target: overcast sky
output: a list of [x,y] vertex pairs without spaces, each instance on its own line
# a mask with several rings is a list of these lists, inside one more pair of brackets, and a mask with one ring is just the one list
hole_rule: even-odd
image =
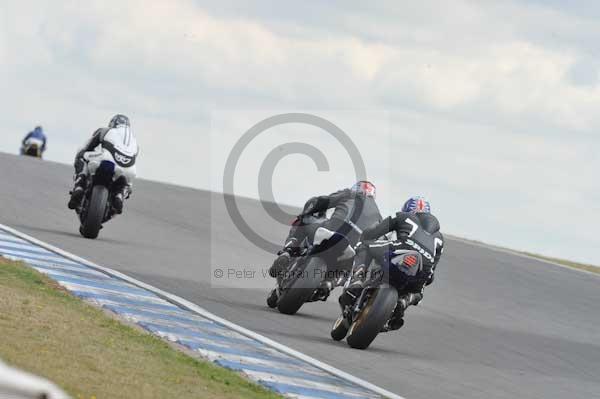
[[[600,187],[598,183],[600,128],[600,3],[545,1],[368,1],[179,1],[6,1],[0,3],[0,151],[17,152],[20,138],[37,123],[42,124],[50,137],[47,159],[70,163],[78,146],[117,111],[130,116],[142,150],[138,165],[141,177],[219,190],[224,161],[233,142],[257,121],[280,112],[307,112],[327,118],[347,133],[361,150],[370,178],[376,181],[385,212],[395,211],[409,194],[420,193],[429,196],[445,232],[520,249],[600,264],[600,238],[594,233],[600,221]],[[293,154],[280,162],[273,178],[276,200],[299,205],[308,197],[352,184],[353,172],[344,150],[318,129],[297,125],[277,128],[247,148],[244,173],[236,178],[236,193],[255,197],[259,165],[270,150],[288,141],[308,142],[322,149],[330,164],[330,173],[319,172],[307,157]]]

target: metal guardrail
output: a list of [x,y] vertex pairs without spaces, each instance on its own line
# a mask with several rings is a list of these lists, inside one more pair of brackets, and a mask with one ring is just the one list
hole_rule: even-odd
[[5,399],[70,399],[70,397],[54,384],[47,380],[19,370],[10,367],[0,361],[0,398]]

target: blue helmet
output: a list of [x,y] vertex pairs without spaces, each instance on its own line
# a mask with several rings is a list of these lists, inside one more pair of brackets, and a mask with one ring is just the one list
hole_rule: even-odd
[[408,199],[405,203],[402,208],[402,212],[415,213],[430,213],[431,211],[430,202],[425,198],[421,196],[415,196]]

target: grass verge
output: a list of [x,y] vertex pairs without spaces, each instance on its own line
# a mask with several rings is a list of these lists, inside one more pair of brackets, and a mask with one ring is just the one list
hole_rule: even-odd
[[569,267],[586,271],[600,274],[600,267],[592,265],[579,263],[555,258],[549,257],[527,252],[520,252],[525,255],[544,260],[560,264]]
[[510,252],[516,254],[520,254],[538,259],[555,263],[565,266],[590,272],[600,274],[600,266],[597,266],[570,261],[564,260],[565,259],[554,258],[537,254],[524,251],[515,250],[495,245],[489,244],[476,240],[463,238],[455,236],[448,236],[461,241],[468,242],[475,244],[483,245],[500,250]]
[[0,357],[9,364],[47,378],[63,388],[75,398],[218,398],[279,398],[279,396],[243,378],[235,373],[206,362],[197,360],[176,350],[160,339],[130,326],[123,324],[100,310],[75,298],[50,279],[34,270],[19,263],[9,261],[0,257],[0,344]]

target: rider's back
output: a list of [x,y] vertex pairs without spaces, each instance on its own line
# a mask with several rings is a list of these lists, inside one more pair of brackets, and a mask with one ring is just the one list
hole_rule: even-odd
[[45,140],[46,136],[45,135],[41,129],[36,129],[29,133],[28,138],[33,138],[41,140]]
[[109,129],[104,133],[103,144],[107,144],[123,154],[130,156],[135,156],[138,151],[138,146],[137,141],[130,128],[126,126],[118,126],[118,127]]
[[394,223],[397,236],[406,246],[419,251],[424,255],[424,261],[427,266],[433,266],[440,257],[443,244],[443,236],[440,230],[440,224],[437,218],[430,213],[417,213],[397,212]]
[[382,221],[382,216],[376,202],[374,198],[372,197],[361,195],[357,201],[361,201],[363,204],[357,204],[360,209],[357,220],[354,222],[362,231]]
[[335,209],[330,218],[348,222],[352,222],[362,230],[375,224],[382,220],[381,214],[374,198],[369,196],[346,189],[332,194],[330,197],[334,199]]

